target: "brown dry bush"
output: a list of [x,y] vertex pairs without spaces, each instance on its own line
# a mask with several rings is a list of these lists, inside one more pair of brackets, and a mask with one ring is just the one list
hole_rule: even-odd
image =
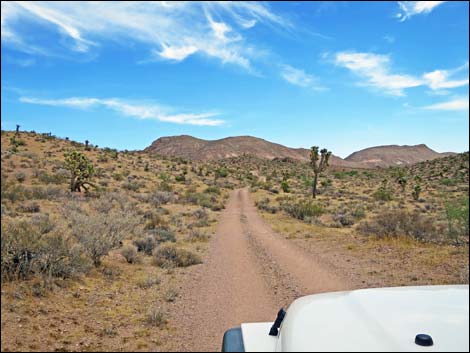
[[124,246],[121,250],[120,253],[126,260],[129,264],[137,263],[139,259],[136,247],[131,245],[126,245],[128,246]]
[[29,220],[9,220],[2,223],[1,262],[1,272],[3,280],[26,279],[34,275],[41,275],[45,277],[55,277],[66,278],[73,277],[80,274],[85,273],[89,270],[89,264],[87,260],[83,255],[83,250],[71,237],[66,235],[64,231],[58,228],[48,227],[44,227],[39,223]]
[[187,267],[193,265],[202,263],[202,261],[198,255],[191,252],[187,250],[180,248],[173,244],[169,244],[167,245],[163,245],[155,251],[154,256],[154,261],[155,265],[163,268],[180,267]]
[[90,201],[87,208],[76,202],[68,202],[63,209],[63,213],[70,226],[71,232],[82,245],[93,262],[95,266],[100,266],[102,257],[108,254],[111,250],[119,247],[123,239],[130,236],[136,229],[140,222],[139,218],[135,212],[133,205],[122,200],[116,201],[115,195],[109,195],[97,200]]
[[437,228],[432,219],[424,216],[418,212],[411,212],[404,210],[388,210],[378,214],[370,221],[365,221],[358,225],[358,230],[362,233],[370,235],[374,235],[380,238],[389,237],[407,236],[420,241],[432,241],[437,240],[438,233]]

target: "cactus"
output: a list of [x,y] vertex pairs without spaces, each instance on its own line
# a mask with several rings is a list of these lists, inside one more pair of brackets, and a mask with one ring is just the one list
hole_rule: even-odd
[[319,175],[328,167],[329,159],[332,153],[326,149],[321,149],[319,158],[319,147],[314,145],[311,149],[310,160],[310,164],[313,170],[314,174],[314,178],[312,188],[312,197],[315,198],[317,193],[317,184]]
[[65,168],[69,170],[71,174],[70,188],[71,192],[81,192],[81,187],[88,193],[88,186],[97,187],[89,181],[94,174],[94,168],[92,162],[82,153],[75,151],[64,153],[65,161]]

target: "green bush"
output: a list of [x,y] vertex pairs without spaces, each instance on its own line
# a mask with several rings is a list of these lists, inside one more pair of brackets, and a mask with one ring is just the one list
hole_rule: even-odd
[[389,189],[384,187],[380,187],[373,195],[373,196],[376,200],[383,201],[390,201],[393,199],[392,194],[392,190]]
[[283,203],[281,207],[286,213],[295,218],[302,220],[306,220],[310,218],[314,218],[320,216],[325,212],[322,206],[316,203],[311,200],[304,200],[297,203]]
[[463,198],[447,202],[445,205],[445,212],[448,225],[448,234],[449,238],[453,240],[453,242],[458,243],[460,237],[469,237],[469,200],[468,196]]
[[440,180],[440,184],[447,186],[454,186],[458,184],[458,180],[449,178],[444,178]]

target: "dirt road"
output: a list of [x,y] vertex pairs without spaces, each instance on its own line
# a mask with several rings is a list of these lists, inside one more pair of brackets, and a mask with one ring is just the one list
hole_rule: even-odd
[[211,241],[209,258],[198,268],[194,270],[183,289],[178,303],[180,309],[175,315],[176,326],[174,336],[176,350],[193,351],[220,351],[222,337],[225,330],[245,322],[273,321],[280,307],[286,307],[296,298],[303,295],[329,291],[348,289],[348,283],[330,273],[318,263],[309,253],[275,233],[261,218],[251,200],[247,189],[240,189],[232,192],[226,208],[221,217],[216,234]]

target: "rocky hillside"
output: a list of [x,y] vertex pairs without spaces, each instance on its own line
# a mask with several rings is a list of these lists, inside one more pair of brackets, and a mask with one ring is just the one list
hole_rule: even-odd
[[347,161],[359,163],[366,165],[369,167],[377,167],[400,166],[411,165],[420,162],[445,157],[454,153],[439,153],[431,149],[424,144],[420,144],[412,146],[404,145],[403,146],[395,145],[380,146],[368,148],[355,152],[344,159]]
[[[204,161],[211,161],[243,156],[247,154],[266,159],[287,158],[308,162],[310,150],[302,148],[291,148],[259,138],[248,136],[229,137],[217,140],[205,140],[186,135],[159,138],[143,151],[153,154],[181,157],[186,159]],[[427,160],[443,157],[453,153],[439,153],[422,144],[414,146],[403,146],[395,145],[372,147],[353,153],[345,159],[333,155],[330,164],[333,166],[351,168],[367,168],[410,165]]]
[[[148,147],[144,151],[149,153],[167,156],[177,156],[192,160],[211,161],[243,156],[244,154],[253,155],[260,158],[269,159],[280,158],[278,159],[288,158],[303,161],[308,161],[310,150],[301,148],[291,148],[278,144],[267,141],[263,139],[249,136],[230,137],[217,140],[205,140],[186,135],[179,136],[163,137],[156,140]],[[346,161],[341,158],[336,156],[332,156],[331,161],[331,165],[340,167],[359,168],[364,167],[360,164],[352,161]]]

